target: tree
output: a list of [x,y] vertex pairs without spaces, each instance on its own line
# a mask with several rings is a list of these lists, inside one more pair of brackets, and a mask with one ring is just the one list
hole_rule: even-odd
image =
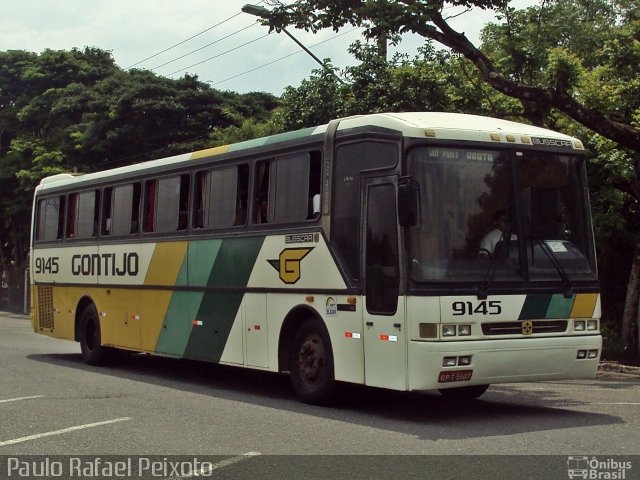
[[350,52],[359,63],[344,69],[342,76],[349,82],[341,83],[325,69],[315,70],[314,75],[302,81],[300,87],[287,87],[281,99],[279,112],[284,130],[297,129],[325,123],[334,118],[385,111],[451,111],[490,115],[517,119],[521,119],[522,109],[516,101],[496,92],[480,81],[465,59],[454,53],[435,50],[430,43],[425,44],[414,58],[396,53],[390,60],[380,57],[377,46],[356,42],[350,48]]
[[152,72],[140,70],[123,71],[114,62],[111,53],[94,48],[66,51],[46,50],[40,54],[20,51],[0,52],[0,190],[13,193],[0,197],[0,268],[11,273],[10,290],[14,309],[21,308],[22,273],[26,267],[33,190],[44,176],[67,171],[89,172],[143,161],[211,146],[211,133],[234,126],[238,127],[247,119],[265,120],[276,104],[276,98],[269,94],[255,93],[243,95],[215,90],[192,75],[175,80],[156,76]]
[[[633,0],[552,0],[520,12],[509,8],[507,0],[455,0],[447,5],[494,9],[506,22],[485,29],[484,44],[479,49],[463,34],[452,29],[444,15],[445,2],[430,0],[345,0],[339,2],[324,0],[297,0],[287,6],[276,0],[266,0],[274,8],[265,22],[273,29],[278,30],[290,25],[312,31],[328,28],[338,29],[348,24],[365,28],[365,33],[374,39],[382,33],[393,35],[411,32],[435,41],[461,55],[473,64],[481,79],[495,90],[520,102],[524,116],[534,123],[555,127],[562,126],[588,133],[589,145],[611,145],[617,151],[616,166],[603,157],[598,157],[602,167],[610,170],[609,185],[625,196],[625,202],[636,214],[640,200],[640,181],[638,174],[640,163],[640,5]],[[638,284],[630,281],[623,323],[629,326],[623,334],[624,341],[638,359],[638,329],[634,335],[630,327],[638,322]],[[640,272],[640,239],[635,236],[636,250],[632,272]]]

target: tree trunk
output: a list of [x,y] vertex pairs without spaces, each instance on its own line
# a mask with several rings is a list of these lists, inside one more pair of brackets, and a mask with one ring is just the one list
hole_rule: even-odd
[[636,364],[640,364],[640,353],[639,349],[640,341],[640,313],[639,309],[640,263],[640,239],[635,246],[631,271],[627,288],[627,293],[621,328],[621,341],[623,349],[621,355],[621,360],[627,363]]

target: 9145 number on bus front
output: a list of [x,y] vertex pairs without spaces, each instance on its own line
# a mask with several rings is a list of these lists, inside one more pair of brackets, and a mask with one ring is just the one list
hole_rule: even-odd
[[502,308],[501,301],[497,300],[488,301],[484,300],[474,304],[474,302],[468,301],[458,301],[451,304],[452,311],[454,316],[469,315],[479,314],[484,315],[498,315],[502,313]]

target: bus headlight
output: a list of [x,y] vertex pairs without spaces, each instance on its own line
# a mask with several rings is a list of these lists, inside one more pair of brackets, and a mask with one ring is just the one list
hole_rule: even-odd
[[454,325],[443,325],[442,328],[442,333],[443,337],[454,336],[456,335],[456,326]]
[[460,356],[458,359],[458,365],[463,366],[467,366],[471,364],[471,356],[469,355],[465,356]]
[[443,367],[447,367],[456,366],[457,362],[457,357],[444,357],[443,360]]
[[574,331],[585,331],[585,321],[583,320],[574,320]]
[[459,325],[458,328],[458,335],[461,336],[470,336],[471,334],[471,325]]
[[588,320],[586,324],[586,329],[589,331],[594,331],[598,330],[598,320]]

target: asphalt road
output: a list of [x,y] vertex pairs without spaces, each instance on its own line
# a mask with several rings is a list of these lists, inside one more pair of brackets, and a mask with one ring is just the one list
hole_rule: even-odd
[[[27,317],[5,316],[0,318],[0,455],[4,463],[10,456],[41,455],[207,456],[219,478],[244,478],[258,475],[262,478],[340,478],[345,472],[369,472],[361,478],[381,477],[416,478],[529,478],[542,478],[546,468],[554,474],[544,478],[567,478],[567,457],[629,460],[634,464],[624,479],[640,477],[640,376],[607,373],[590,380],[492,386],[480,400],[464,405],[452,405],[437,393],[399,393],[348,385],[342,388],[337,404],[329,409],[300,404],[291,392],[288,376],[144,355],[130,355],[110,367],[89,367],[81,361],[78,344],[35,335]],[[0,464],[0,478],[7,478],[6,465]],[[166,478],[176,478],[176,470],[167,469]],[[492,457],[464,457],[470,455],[488,455]]]

